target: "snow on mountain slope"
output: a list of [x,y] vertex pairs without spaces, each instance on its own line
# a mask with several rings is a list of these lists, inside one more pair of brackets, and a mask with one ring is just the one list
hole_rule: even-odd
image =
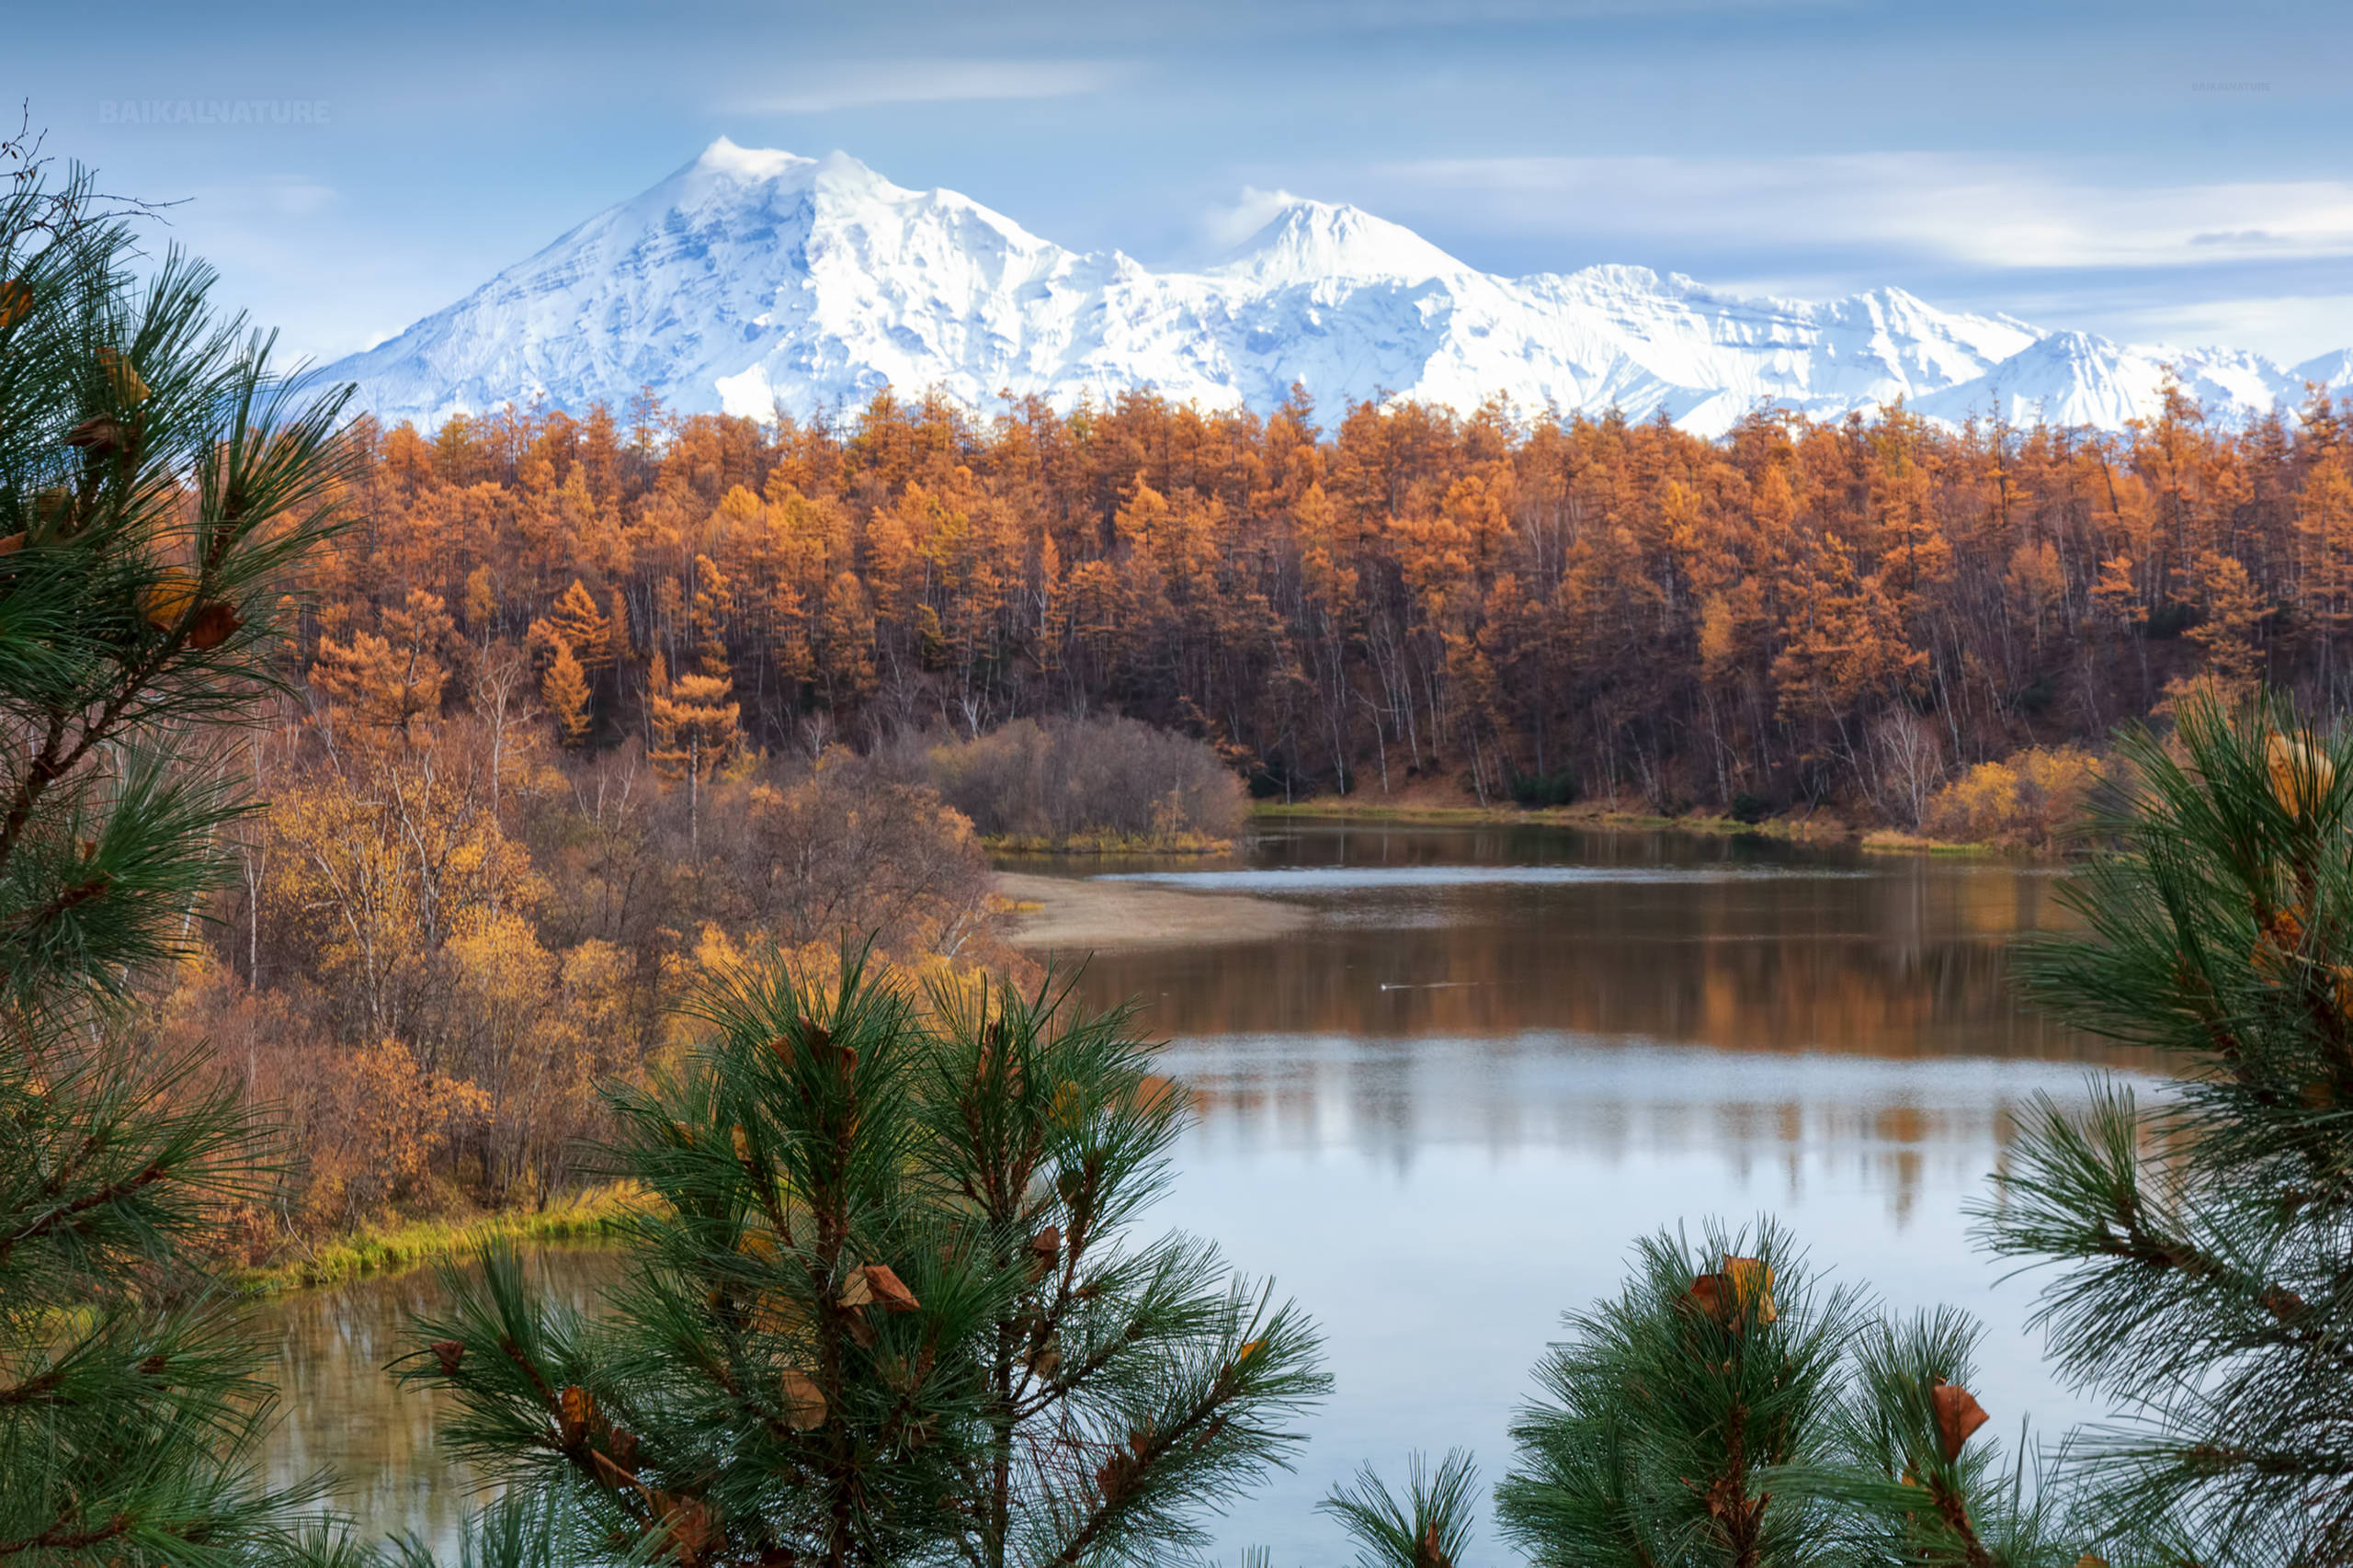
[[[1220,265],[1201,272],[1152,271],[1121,254],[1069,252],[956,192],[904,189],[839,152],[820,159],[739,147],[723,138],[660,184],[596,217],[395,338],[331,367],[380,417],[426,423],[538,396],[575,411],[598,399],[619,405],[645,384],[683,412],[801,413],[861,401],[881,388],[932,389],[984,408],[1003,391],[1041,394],[1059,406],[1147,386],[1176,400],[1267,410],[1298,381],[1326,408],[1384,394],[1471,407],[1501,393],[1525,408],[1667,417],[1699,434],[1719,434],[1760,402],[1828,417],[1904,398],[1932,415],[1954,421],[1990,408],[2112,427],[2154,407],[2161,361],[2174,360],[2198,394],[2236,416],[2301,401],[2302,375],[2236,352],[2127,349],[2076,333],[2046,336],[2017,320],[1946,312],[1893,288],[1823,303],[1733,295],[1629,266],[1509,279],[1478,272],[1403,227],[1351,207],[1293,200]],[[2351,351],[2334,358],[2331,380],[2353,370]]]
[[2116,429],[2133,418],[2154,418],[2161,410],[2163,376],[2169,367],[2189,397],[2227,420],[2259,416],[2278,406],[2292,412],[2305,401],[2307,381],[2353,386],[2353,350],[2325,357],[2290,370],[2261,356],[2235,349],[2120,345],[2080,332],[2058,332],[2043,337],[1975,379],[1918,400],[1916,411],[1951,423],[1999,411],[2012,424],[2048,423]]

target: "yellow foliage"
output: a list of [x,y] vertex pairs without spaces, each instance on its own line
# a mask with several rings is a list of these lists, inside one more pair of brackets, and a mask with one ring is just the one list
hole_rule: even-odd
[[478,1085],[429,1070],[419,1063],[406,1045],[388,1040],[350,1051],[327,1076],[324,1102],[314,1112],[313,1166],[308,1202],[313,1210],[350,1220],[374,1208],[425,1174],[431,1160],[456,1127],[486,1112],[490,1101]]
[[2006,760],[1977,764],[1931,797],[1923,814],[1923,828],[1938,838],[2048,848],[2076,816],[2097,776],[2097,759],[2074,746],[2029,747]]
[[323,772],[281,792],[265,822],[270,874],[262,890],[263,914],[296,941],[321,979],[347,990],[370,1034],[399,1033],[405,1028],[432,957],[472,910],[529,911],[542,892],[525,847],[508,838],[481,801],[426,756],[360,757],[347,773]]

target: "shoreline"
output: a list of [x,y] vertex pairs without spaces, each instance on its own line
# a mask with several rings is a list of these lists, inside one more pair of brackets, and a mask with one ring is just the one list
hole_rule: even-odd
[[1994,843],[1936,839],[1886,828],[1859,828],[1832,818],[1818,822],[1775,817],[1753,824],[1721,815],[1665,816],[1604,808],[1418,803],[1392,798],[1375,803],[1357,804],[1357,797],[1321,797],[1290,804],[1256,804],[1249,810],[1252,820],[1332,819],[1376,822],[1548,826],[1612,832],[1677,832],[1706,836],[1756,836],[1800,844],[1852,846],[1868,853],[2043,859],[2051,858]]
[[331,1287],[361,1278],[399,1275],[465,1254],[488,1242],[534,1242],[601,1239],[609,1235],[645,1200],[631,1183],[611,1183],[569,1195],[544,1209],[484,1211],[462,1220],[423,1219],[364,1226],[323,1239],[303,1252],[274,1262],[222,1271],[240,1296],[256,1301]]
[[1016,948],[1038,951],[1099,950],[1262,939],[1295,932],[1312,923],[1313,915],[1294,904],[1248,894],[1186,892],[1150,884],[1085,880],[1001,870],[995,875],[997,890],[1016,905],[1006,939]]

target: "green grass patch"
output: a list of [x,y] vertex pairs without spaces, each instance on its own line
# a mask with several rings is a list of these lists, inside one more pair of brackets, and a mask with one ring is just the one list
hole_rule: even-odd
[[1342,796],[1290,804],[1253,806],[1251,816],[1264,819],[1317,818],[1399,823],[1537,824],[1595,830],[1665,831],[1727,836],[1751,835],[1803,842],[1833,842],[1854,836],[1844,824],[1779,818],[1749,823],[1724,814],[1666,816],[1587,806],[1526,808],[1514,805],[1425,806],[1359,803]]
[[617,1183],[591,1188],[537,1210],[492,1212],[461,1219],[426,1219],[375,1224],[297,1249],[278,1261],[238,1271],[231,1278],[241,1291],[257,1297],[331,1285],[367,1276],[396,1273],[473,1251],[486,1243],[591,1239],[612,1234],[625,1217],[642,1209],[649,1199],[634,1183]]
[[1190,833],[1133,835],[1111,833],[1085,833],[1056,839],[1040,835],[988,835],[982,839],[983,849],[1001,854],[1134,856],[1155,855],[1212,855],[1231,852],[1233,840]]
[[1956,857],[1989,857],[2005,853],[2001,846],[1986,843],[1945,840],[1891,830],[1878,830],[1864,835],[1859,844],[1864,850],[1879,853],[1898,853]]

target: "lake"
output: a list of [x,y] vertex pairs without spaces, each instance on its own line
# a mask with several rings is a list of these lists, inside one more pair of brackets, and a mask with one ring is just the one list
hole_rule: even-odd
[[[2063,924],[2054,869],[2004,861],[1871,856],[1747,838],[1514,827],[1421,827],[1290,821],[1258,827],[1231,858],[1156,862],[1022,863],[1021,869],[1284,900],[1311,916],[1288,935],[1097,952],[1078,983],[1089,1002],[1134,999],[1200,1108],[1157,1222],[1215,1237],[1240,1268],[1274,1278],[1322,1324],[1336,1386],[1292,1472],[1238,1502],[1217,1530],[1229,1562],[1248,1544],[1271,1546],[1278,1565],[1344,1562],[1348,1555],[1313,1504],[1367,1458],[1400,1476],[1408,1449],[1473,1449],[1490,1483],[1509,1462],[1506,1426],[1563,1312],[1616,1290],[1631,1240],[1663,1226],[1779,1215],[1832,1278],[1867,1283],[1897,1310],[1950,1301],[1978,1313],[1989,1329],[1978,1394],[2006,1442],[2027,1416],[2043,1432],[2097,1414],[2052,1384],[2027,1330],[2033,1281],[2007,1280],[1969,1243],[1963,1209],[2002,1157],[2012,1109],[2037,1092],[2080,1100],[2089,1074],[2149,1067],[2137,1054],[2069,1034],[2023,1010],[2008,993],[2004,949],[2018,933]],[[292,1414],[272,1458],[281,1476],[329,1462],[346,1474],[345,1504],[374,1527],[449,1540],[465,1487],[433,1451],[431,1401],[381,1378],[405,1312],[431,1301],[430,1273],[293,1298],[272,1308]],[[550,1250],[536,1260],[553,1289],[585,1304],[616,1265],[605,1252]]]

